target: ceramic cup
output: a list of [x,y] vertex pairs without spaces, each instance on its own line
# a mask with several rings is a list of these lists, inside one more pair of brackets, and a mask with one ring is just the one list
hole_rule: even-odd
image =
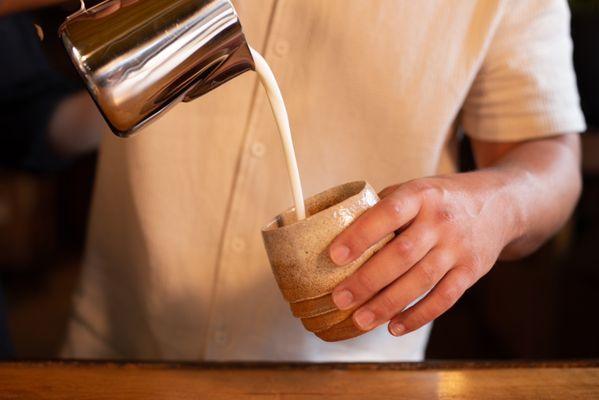
[[392,234],[370,248],[354,262],[342,267],[336,265],[329,259],[329,246],[333,239],[347,227],[360,215],[379,201],[377,194],[371,186],[362,180],[338,186],[316,195],[306,200],[307,218],[297,222],[294,207],[282,213],[262,229],[264,243],[274,275],[285,300],[289,303],[294,316],[300,318],[305,328],[325,341],[336,341],[348,339],[366,333],[354,326],[351,316],[354,310],[338,310],[332,300],[331,295],[333,288],[355,271],[392,238]]

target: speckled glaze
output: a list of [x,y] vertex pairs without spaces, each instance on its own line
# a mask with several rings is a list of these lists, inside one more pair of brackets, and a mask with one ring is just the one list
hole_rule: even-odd
[[329,257],[328,248],[333,239],[355,220],[361,214],[378,202],[379,198],[373,188],[364,181],[346,183],[306,199],[307,219],[297,222],[293,207],[278,216],[262,230],[263,238],[272,269],[282,294],[291,307],[294,316],[301,318],[305,328],[325,340],[332,341],[346,339],[364,333],[356,328],[350,329],[352,310],[340,311],[335,307],[330,295],[334,287],[360,267],[363,263],[392,238],[392,234],[369,249],[359,258],[346,266],[340,267],[333,264]]

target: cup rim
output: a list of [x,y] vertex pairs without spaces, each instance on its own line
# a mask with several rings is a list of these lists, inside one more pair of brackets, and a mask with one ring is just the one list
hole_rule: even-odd
[[295,205],[276,215],[272,220],[262,227],[261,231],[264,233],[277,231],[277,230],[300,226],[304,225],[317,218],[324,212],[334,207],[337,207],[350,201],[357,196],[358,196],[370,186],[365,180],[358,180],[344,183],[330,188],[305,199],[305,204],[318,197],[322,196],[346,186],[357,185],[355,193],[334,204],[306,217],[305,219],[297,221],[297,220],[289,224],[280,226],[279,223],[283,215],[291,213],[295,211]]

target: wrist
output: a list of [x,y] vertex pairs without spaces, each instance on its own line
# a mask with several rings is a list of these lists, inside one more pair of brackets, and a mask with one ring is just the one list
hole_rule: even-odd
[[476,176],[476,187],[475,192],[483,211],[482,215],[487,219],[497,239],[501,251],[526,235],[526,213],[521,196],[527,192],[521,189],[527,179],[524,171],[520,171],[514,168],[506,168],[492,167],[468,173]]

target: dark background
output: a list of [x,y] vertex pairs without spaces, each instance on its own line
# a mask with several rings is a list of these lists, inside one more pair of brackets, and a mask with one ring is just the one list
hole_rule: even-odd
[[[599,254],[599,104],[599,7],[595,1],[573,1],[572,37],[575,43],[574,56],[583,108],[590,130],[583,137],[583,156],[584,190],[575,214],[558,235],[532,256],[517,262],[499,263],[447,313],[435,322],[426,358],[476,359],[503,358],[599,358]],[[50,358],[56,356],[65,331],[71,296],[77,281],[80,268],[95,169],[95,154],[76,161],[59,172],[35,173],[0,168],[0,283],[4,288],[9,330],[16,356],[26,358]],[[44,49],[55,67],[67,75],[71,73],[55,34],[59,22],[66,14],[62,8],[37,12],[35,17],[45,32]],[[469,144],[465,138],[461,145],[462,170],[473,168]]]

